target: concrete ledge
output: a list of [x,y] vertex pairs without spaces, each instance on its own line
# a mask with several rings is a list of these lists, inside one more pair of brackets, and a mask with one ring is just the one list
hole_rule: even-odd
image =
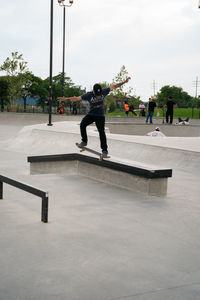
[[182,126],[173,125],[169,126],[168,124],[158,124],[156,121],[155,124],[145,124],[145,118],[143,118],[143,124],[141,123],[129,122],[120,122],[119,120],[116,122],[106,122],[106,126],[109,130],[111,134],[135,135],[139,136],[143,136],[147,134],[147,132],[153,131],[157,125],[158,126],[159,126],[161,131],[168,137],[199,137],[200,135],[200,126],[198,125]]
[[168,177],[172,176],[172,169],[163,169],[148,167],[141,167],[129,165],[109,160],[100,161],[96,158],[81,154],[73,153],[71,154],[50,155],[40,156],[34,156],[28,157],[28,162],[30,162],[30,173],[33,174],[60,173],[58,174],[70,174],[74,175],[76,174],[94,179],[98,181],[104,182],[135,191],[136,190],[151,195],[156,195],[158,196],[167,194],[167,187]]

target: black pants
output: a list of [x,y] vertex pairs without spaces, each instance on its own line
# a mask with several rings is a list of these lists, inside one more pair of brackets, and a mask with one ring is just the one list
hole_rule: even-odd
[[129,109],[129,112],[133,112],[131,113],[133,114],[137,116],[137,115],[133,109]]
[[173,111],[166,111],[166,123],[168,123],[169,119],[170,116],[170,124],[174,123],[173,122]]
[[100,139],[101,147],[102,151],[107,151],[107,144],[105,132],[105,117],[103,116],[98,116],[86,115],[82,120],[80,126],[82,141],[86,143],[87,143],[88,139],[87,136],[86,127],[94,122],[95,122],[96,126],[98,130]]
[[74,105],[72,107],[72,114],[76,115],[77,113],[77,107],[78,106]]

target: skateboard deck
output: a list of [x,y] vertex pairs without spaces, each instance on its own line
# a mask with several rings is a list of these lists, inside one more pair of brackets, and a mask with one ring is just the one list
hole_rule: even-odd
[[103,154],[97,151],[87,147],[83,146],[84,147],[79,147],[77,142],[76,145],[79,149],[81,151],[79,152],[87,151],[96,155],[99,157],[99,160],[107,159],[111,157],[110,156],[104,157]]

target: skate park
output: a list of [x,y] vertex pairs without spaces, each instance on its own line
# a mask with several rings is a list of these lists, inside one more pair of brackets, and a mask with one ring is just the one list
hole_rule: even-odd
[[[47,126],[47,115],[0,113],[0,121],[1,175],[6,176],[48,192],[49,198],[49,214],[47,223],[41,222],[41,201],[37,197],[7,184],[3,184],[3,198],[0,202],[1,238],[1,252],[0,299],[103,299],[107,300],[124,299],[147,300],[152,299],[199,299],[200,288],[199,233],[199,208],[200,120],[192,120],[189,127],[162,124],[162,118],[153,120],[154,125],[146,125],[143,118],[106,118],[106,129],[110,158],[107,162],[119,162],[124,165],[165,170],[172,170],[172,176],[168,177],[166,195],[149,195],[140,186],[146,184],[142,181],[132,189],[119,183],[109,182],[109,177],[114,176],[105,168],[94,172],[92,176],[88,176],[88,167],[81,166],[85,173],[68,172],[69,166],[62,161],[50,172],[51,161],[47,161],[45,172],[41,172],[42,164],[32,175],[30,170],[33,163],[28,162],[28,157],[36,157],[74,154],[98,159],[87,152],[80,153],[75,144],[80,138],[79,127],[81,116],[53,116],[53,126]],[[95,126],[88,126],[89,146],[99,151],[99,138]],[[152,129],[157,125],[167,136],[159,139],[143,135]],[[109,174],[105,181],[99,180],[98,173]]]

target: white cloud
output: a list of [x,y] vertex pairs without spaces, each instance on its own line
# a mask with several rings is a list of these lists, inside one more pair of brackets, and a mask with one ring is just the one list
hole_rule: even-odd
[[[154,0],[83,0],[74,0],[73,7],[67,8],[66,23],[66,73],[73,78],[74,82],[88,88],[96,81],[111,81],[119,71],[120,67],[124,64],[133,78],[132,83],[138,94],[145,98],[153,93],[152,83],[155,79],[159,88],[163,84],[181,84],[183,88],[192,94],[194,88],[191,82],[199,75],[200,65],[200,42],[199,38],[200,18],[200,10],[194,0],[170,0],[166,1]],[[11,0],[0,5],[0,24],[1,28],[0,37],[1,41],[0,58],[0,65],[12,51],[19,51],[24,57],[33,73],[44,78],[49,75],[49,54],[50,0],[36,0],[32,1],[18,0]],[[55,75],[62,70],[62,8],[54,0],[54,62],[53,71]]]

